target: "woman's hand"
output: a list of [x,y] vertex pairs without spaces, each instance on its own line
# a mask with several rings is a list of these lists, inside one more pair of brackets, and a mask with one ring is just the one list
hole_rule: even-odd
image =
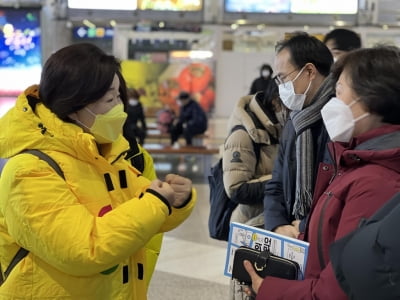
[[181,206],[188,200],[192,190],[192,181],[189,179],[176,174],[169,174],[165,176],[165,181],[170,185],[174,192],[175,199],[173,203],[171,205],[175,207],[179,207]]
[[164,197],[168,202],[171,206],[173,206],[175,201],[175,194],[173,189],[169,183],[165,182],[160,181],[162,180],[156,179],[152,181],[149,187],[151,189],[155,191]]
[[263,281],[263,278],[258,275],[254,269],[250,261],[246,260],[243,263],[244,266],[249,275],[250,275],[252,283],[252,290],[249,288],[245,288],[245,291],[248,296],[254,295],[253,294],[253,293],[257,294],[260,287]]

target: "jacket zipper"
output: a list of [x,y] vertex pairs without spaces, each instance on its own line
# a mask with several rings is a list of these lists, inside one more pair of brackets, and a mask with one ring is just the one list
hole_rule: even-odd
[[322,208],[319,220],[318,227],[317,238],[318,252],[318,256],[321,269],[324,269],[326,265],[323,253],[322,244],[323,226],[323,222],[325,214],[325,211],[329,202],[333,195],[332,191],[324,193],[328,196],[325,201]]

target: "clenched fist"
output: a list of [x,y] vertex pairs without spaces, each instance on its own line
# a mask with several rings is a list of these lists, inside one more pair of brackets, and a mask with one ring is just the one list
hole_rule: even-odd
[[192,190],[192,182],[190,179],[174,174],[170,174],[166,175],[165,180],[170,186],[173,190],[174,192],[175,200],[171,205],[175,207],[179,207],[183,205],[188,199]]

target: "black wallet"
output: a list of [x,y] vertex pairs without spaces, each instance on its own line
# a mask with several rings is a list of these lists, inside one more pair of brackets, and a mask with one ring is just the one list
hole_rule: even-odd
[[244,267],[243,261],[247,260],[251,262],[258,275],[264,278],[267,276],[272,276],[286,279],[295,280],[299,279],[300,267],[298,263],[294,261],[271,254],[269,251],[260,251],[247,247],[241,246],[235,252],[232,273],[232,278],[238,280],[242,284],[251,285],[251,279]]

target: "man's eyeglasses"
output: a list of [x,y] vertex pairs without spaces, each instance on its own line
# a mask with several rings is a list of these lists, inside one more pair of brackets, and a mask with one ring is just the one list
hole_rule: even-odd
[[273,77],[274,80],[277,85],[279,85],[285,83],[285,79],[290,75],[299,69],[295,69],[289,73],[285,75],[277,75]]

